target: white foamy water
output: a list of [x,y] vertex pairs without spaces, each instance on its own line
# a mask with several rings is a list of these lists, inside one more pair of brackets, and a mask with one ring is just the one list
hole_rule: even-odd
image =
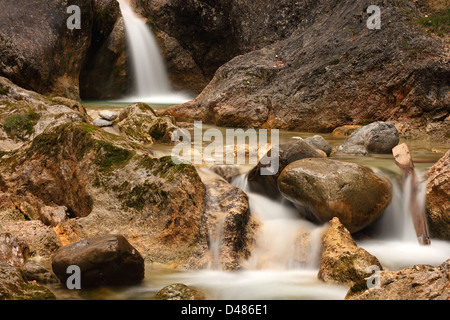
[[135,94],[117,101],[120,102],[142,102],[156,104],[179,104],[191,100],[189,96],[182,93],[174,92],[171,87],[163,58],[162,57],[157,43],[150,29],[146,24],[145,20],[137,15],[129,4],[127,0],[118,0],[124,21],[127,42],[129,49],[134,78]]

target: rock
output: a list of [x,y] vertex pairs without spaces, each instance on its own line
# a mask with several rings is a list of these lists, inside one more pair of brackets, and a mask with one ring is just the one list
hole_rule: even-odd
[[336,148],[336,153],[368,155],[369,153],[382,154],[391,154],[393,148],[399,144],[399,134],[394,124],[379,121],[370,124],[359,129],[353,133],[345,140],[344,144]]
[[123,133],[131,140],[143,143],[152,143],[154,140],[165,143],[172,144],[172,135],[178,128],[172,118],[167,116],[159,117],[157,116],[152,108],[146,104],[142,103],[135,103],[123,109],[119,115],[119,120],[118,125]]
[[[83,114],[78,111],[78,107],[72,110],[73,104],[69,103],[70,100],[66,99],[63,101],[60,99],[53,100],[38,93],[26,90],[14,84],[6,78],[0,77],[0,87],[8,88],[8,94],[0,97],[0,151],[9,151],[18,149],[25,143],[32,140],[47,129],[54,128],[62,124],[77,121],[86,121],[87,117],[85,113]],[[80,110],[85,112],[84,107]]]
[[199,231],[208,244],[209,257],[207,263],[211,269],[235,270],[239,269],[242,262],[246,260],[251,254],[252,246],[256,238],[256,232],[259,224],[251,214],[248,202],[248,197],[242,190],[231,185],[218,176],[206,171],[199,170],[199,173],[205,186],[205,210],[203,216],[204,223]]
[[313,147],[313,148],[321,150],[325,152],[327,156],[331,156],[330,155],[332,151],[332,147],[330,145],[323,137],[319,135],[315,135],[315,136],[304,139],[304,141]]
[[[79,75],[91,41],[91,32],[93,24],[92,1],[86,0],[77,1],[77,5],[83,13],[80,30],[70,30],[67,26],[67,20],[71,16],[67,14],[67,1],[57,0],[51,0],[45,3],[38,1],[18,0],[20,1],[3,1],[0,16],[0,53],[0,75],[7,77],[19,85],[46,95],[67,97],[79,101]],[[25,18],[23,12],[33,12],[33,17]]]
[[118,116],[118,114],[111,111],[105,110],[103,110],[99,112],[100,117],[103,119],[110,121],[114,121]]
[[56,226],[61,223],[67,219],[67,212],[66,214],[67,208],[64,206],[53,207],[49,206],[45,206],[40,209],[41,220],[46,224],[46,225],[55,227]]
[[332,134],[334,135],[341,136],[349,136],[354,132],[363,127],[362,125],[343,125],[345,126],[340,126],[333,130]]
[[30,212],[37,212],[33,219],[39,219],[39,208],[46,206],[65,206],[71,217],[54,228],[47,227],[40,221],[13,221],[0,225],[0,229],[17,235],[30,243],[30,251],[38,252],[45,258],[62,245],[89,238],[99,234],[112,233],[124,235],[142,253],[147,261],[172,264],[182,267],[199,268],[204,264],[203,257],[208,254],[206,236],[199,241],[199,232],[203,220],[205,187],[193,165],[173,163],[170,156],[158,158],[150,155],[148,150],[120,136],[114,136],[93,125],[77,122],[60,126],[35,138],[33,142],[9,157],[0,159],[0,174],[3,188],[15,202],[22,203],[25,198]]
[[205,300],[204,294],[199,291],[195,289],[180,283],[176,283],[178,284],[173,284],[165,287],[160,290],[155,296],[155,300]]
[[354,241],[350,233],[340,222],[338,218],[334,218],[329,222],[330,226],[323,234],[323,245],[318,278],[329,283],[335,283],[348,285],[352,285],[368,277],[369,272],[367,271],[369,267],[375,266],[382,270],[382,267],[377,258],[373,256],[363,249],[358,247]]
[[[383,28],[375,34],[367,28],[366,22],[370,15],[366,13],[370,2],[338,1],[319,0],[312,5],[301,1],[279,1],[244,3],[240,1],[228,1],[226,7],[239,17],[227,21],[246,21],[238,26],[237,44],[244,42],[259,43],[255,46],[248,46],[249,50],[221,65],[208,85],[196,99],[185,104],[164,110],[160,114],[171,114],[178,121],[190,121],[197,120],[226,127],[255,128],[259,127],[311,132],[330,132],[338,126],[368,123],[375,121],[393,121],[412,124],[418,131],[416,137],[420,135],[445,140],[448,124],[448,97],[439,93],[448,91],[450,70],[445,57],[446,48],[443,42],[425,34],[412,23],[422,15],[416,2],[407,1],[408,15],[391,2],[383,8],[383,20],[391,22],[388,28]],[[157,1],[160,15],[154,17],[163,30],[173,19],[168,19],[169,11],[162,13],[167,7],[163,4],[170,1]],[[390,42],[388,50],[378,50],[378,44],[384,41]],[[284,31],[273,36],[280,22]],[[187,33],[188,29],[179,28],[178,32]],[[249,37],[240,40],[243,33]],[[161,25],[159,18],[166,17]],[[168,33],[181,41],[174,33]],[[187,34],[183,41],[189,41]],[[204,14],[210,17],[207,9]]]
[[94,120],[93,125],[97,126],[98,127],[109,127],[113,125],[113,123],[111,121],[103,119],[104,118],[99,118]]
[[81,273],[81,284],[82,288],[110,285],[127,285],[139,283],[144,277],[144,260],[138,251],[121,235],[102,235],[61,247],[54,255],[52,259],[52,270],[64,285],[70,275],[67,272],[67,268],[72,265],[79,266]]
[[21,267],[21,270],[24,276],[27,281],[35,281],[42,284],[58,283],[59,281],[57,277],[51,272],[45,268],[41,265],[35,262],[30,261],[26,263]]
[[31,258],[39,257],[45,259],[49,257],[55,250],[62,246],[61,242],[56,233],[52,228],[45,225],[40,220],[34,220],[30,221],[11,221],[4,223],[0,226],[0,232],[9,233],[22,240],[28,245],[28,256]]
[[417,265],[397,271],[381,271],[379,275],[379,287],[367,289],[366,280],[359,282],[352,287],[347,294],[346,300],[448,300],[450,299],[450,293],[448,289],[450,285],[450,260],[448,260],[436,267],[425,265]]
[[9,233],[0,233],[0,263],[7,263],[13,266],[18,267],[22,266],[28,258],[29,254],[29,248],[27,243],[21,239]]
[[428,227],[431,237],[444,240],[450,240],[450,151],[449,151],[428,171],[428,177],[429,181],[427,185],[426,206]]
[[[277,183],[277,178],[287,165],[298,160],[306,158],[320,158],[321,156],[317,151],[302,139],[293,139],[279,144],[278,148],[274,148],[264,155],[259,162],[248,174],[248,178],[251,189],[254,190],[265,193],[272,197],[279,197],[279,193]],[[275,159],[272,161],[278,161],[278,170],[271,175],[261,175],[261,169],[265,167],[270,167],[270,165],[264,165],[268,162],[267,159]],[[272,150],[274,150],[274,154],[272,156]]]
[[282,195],[293,203],[305,217],[319,223],[325,223],[337,216],[344,226],[352,233],[363,229],[378,218],[391,201],[391,186],[388,180],[377,175],[371,169],[352,163],[347,163],[329,159],[320,159],[313,158],[296,161],[292,163],[285,168],[278,178],[278,186]]
[[239,168],[237,166],[233,165],[214,165],[209,169],[223,178],[229,183],[232,181],[233,177],[234,177],[240,174]]
[[56,300],[56,296],[48,289],[42,286],[36,284],[28,283],[23,277],[19,269],[8,264],[0,263],[0,300]]

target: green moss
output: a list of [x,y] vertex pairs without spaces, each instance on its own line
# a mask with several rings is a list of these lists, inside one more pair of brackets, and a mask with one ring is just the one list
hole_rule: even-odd
[[10,91],[9,87],[0,87],[0,95],[5,95],[9,94],[9,89]]
[[33,110],[32,110],[27,113],[16,113],[12,115],[5,119],[3,126],[4,130],[9,134],[16,137],[21,140],[25,140],[27,136],[31,135],[34,131],[34,126],[36,122],[40,119],[40,115]]
[[101,168],[102,171],[106,171],[114,167],[122,165],[127,162],[132,158],[133,154],[131,151],[117,147],[112,144],[108,142],[102,141],[97,141],[96,146],[96,150],[100,152],[100,156],[97,161],[97,163]]
[[445,10],[441,11],[430,16],[421,18],[415,21],[418,24],[426,28],[430,32],[438,35],[439,36],[443,36],[450,32],[450,8]]

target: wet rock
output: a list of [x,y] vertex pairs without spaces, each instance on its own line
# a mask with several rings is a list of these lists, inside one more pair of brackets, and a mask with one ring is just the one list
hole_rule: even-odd
[[214,165],[209,169],[220,176],[230,183],[234,177],[240,174],[240,172],[237,166],[233,165]]
[[48,289],[42,286],[32,283],[27,282],[23,277],[19,269],[8,264],[0,263],[0,300],[56,300],[55,295]]
[[427,187],[426,205],[428,228],[431,236],[438,239],[450,240],[450,150],[429,170],[428,175],[429,180]]
[[328,142],[321,136],[319,135],[315,135],[315,136],[304,139],[304,141],[313,147],[313,148],[321,150],[326,153],[327,156],[331,156],[330,155],[332,151],[332,148]]
[[30,261],[26,263],[21,267],[21,270],[24,276],[27,281],[35,281],[42,284],[56,283],[59,282],[58,278],[50,271],[41,265],[35,262]]
[[388,180],[377,175],[370,169],[356,164],[342,162],[330,159],[318,159],[312,158],[297,161],[292,163],[285,168],[278,178],[278,186],[281,193],[284,197],[294,203],[301,213],[310,220],[320,223],[325,223],[337,216],[344,226],[352,233],[363,229],[378,218],[391,201],[391,186]]
[[20,239],[16,236],[9,233],[0,233],[0,262],[9,264],[16,267],[20,267],[25,263],[28,258],[29,254],[29,249],[28,245],[24,240]]
[[172,284],[161,289],[155,296],[155,300],[205,300],[205,295],[196,289],[190,287],[180,283]]
[[377,267],[382,271],[382,267],[377,258],[373,256],[363,249],[357,246],[350,233],[340,222],[338,218],[334,218],[329,222],[330,226],[323,234],[323,245],[318,278],[326,282],[350,285],[357,283],[366,278],[371,274],[368,270],[369,267]]
[[367,289],[367,280],[361,281],[353,286],[347,294],[346,299],[349,300],[448,300],[450,299],[450,293],[448,289],[450,285],[450,259],[436,267],[425,265],[417,265],[397,271],[380,271],[379,286]]
[[67,272],[67,268],[72,265],[79,266],[81,273],[81,287],[94,287],[108,285],[128,285],[138,283],[144,278],[144,260],[140,254],[123,236],[117,235],[104,235],[91,238],[62,247],[52,256],[52,270],[64,285],[70,275]]
[[359,129],[353,133],[345,140],[344,144],[336,148],[335,152],[339,154],[349,154],[366,155],[371,153],[378,154],[391,154],[393,148],[399,144],[399,134],[394,124],[385,122],[378,121],[370,124]]
[[208,245],[208,261],[206,262],[210,268],[214,269],[235,270],[240,268],[242,262],[246,260],[251,254],[252,245],[255,241],[258,223],[251,214],[248,202],[248,196],[241,190],[231,185],[218,176],[205,171],[200,170],[199,173],[205,186],[205,210],[202,218],[204,222],[200,231],[203,239]]

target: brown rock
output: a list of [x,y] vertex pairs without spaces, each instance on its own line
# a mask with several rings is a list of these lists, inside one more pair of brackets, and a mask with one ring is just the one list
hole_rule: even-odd
[[359,282],[367,277],[368,273],[367,269],[372,266],[377,266],[381,271],[382,267],[377,258],[373,256],[363,249],[358,247],[351,236],[349,231],[341,224],[338,218],[333,218],[330,222],[330,227],[324,232],[322,253],[318,278],[326,282],[336,283],[350,285]]
[[29,249],[27,243],[21,239],[9,233],[0,233],[0,262],[9,264],[13,266],[19,267],[23,265],[26,261],[28,257],[29,253]]
[[450,150],[429,170],[428,175],[429,181],[427,187],[426,210],[427,208],[428,224],[429,232],[432,237],[445,240],[450,240]]
[[369,289],[367,289],[366,281],[362,281],[351,288],[346,297],[347,300],[448,300],[450,299],[450,259],[439,266],[435,267],[424,265],[417,265],[397,271],[381,271],[379,275],[380,286]]

